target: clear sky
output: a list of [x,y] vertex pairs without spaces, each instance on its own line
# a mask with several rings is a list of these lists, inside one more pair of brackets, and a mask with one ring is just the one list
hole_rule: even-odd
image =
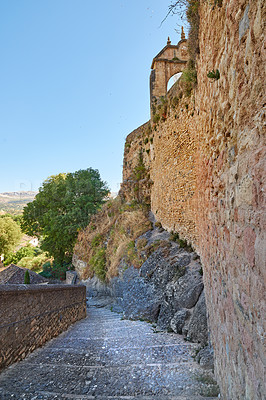
[[112,191],[118,191],[122,176],[122,166],[124,142],[127,134],[149,119],[149,78],[152,59],[166,44],[168,34],[175,45],[180,39],[181,23],[176,16],[170,17],[159,27],[167,12],[171,0],[0,0],[0,169],[1,173],[0,192],[26,190],[37,190],[46,177],[63,172],[72,172],[90,167],[98,169],[103,180],[107,181]]

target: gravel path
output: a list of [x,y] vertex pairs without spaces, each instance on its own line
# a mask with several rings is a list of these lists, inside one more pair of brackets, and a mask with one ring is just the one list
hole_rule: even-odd
[[198,365],[192,359],[191,352],[195,345],[184,341],[181,336],[170,333],[155,333],[151,325],[145,322],[137,321],[122,320],[120,315],[112,312],[107,307],[99,308],[96,303],[91,303],[88,309],[87,318],[74,324],[69,330],[34,352],[24,360],[6,369],[0,376],[0,400],[15,399],[94,399],[129,400],[133,399],[182,400],[202,400],[206,398],[200,394],[204,385],[196,380],[194,375],[199,369]]

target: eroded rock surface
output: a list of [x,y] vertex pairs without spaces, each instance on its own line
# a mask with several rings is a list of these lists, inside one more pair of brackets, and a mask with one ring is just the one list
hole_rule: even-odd
[[196,254],[187,248],[182,248],[175,242],[170,240],[170,234],[159,228],[154,228],[137,239],[145,239],[147,243],[146,247],[154,245],[158,247],[147,259],[138,270],[122,261],[120,265],[119,276],[111,280],[108,285],[102,283],[95,277],[86,281],[88,295],[92,297],[103,296],[111,296],[114,301],[113,307],[114,311],[122,312],[125,318],[132,319],[143,319],[157,324],[157,330],[172,330],[177,333],[181,333],[190,340],[206,345],[208,344],[208,332],[203,280],[202,275],[202,269],[199,259]]

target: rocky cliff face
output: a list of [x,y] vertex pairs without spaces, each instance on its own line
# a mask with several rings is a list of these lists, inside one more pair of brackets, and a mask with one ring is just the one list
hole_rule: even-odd
[[[209,344],[206,308],[202,272],[202,267],[198,255],[184,241],[178,241],[177,237],[169,233],[160,227],[153,226],[153,228],[137,238],[135,242],[136,249],[140,249],[144,261],[139,268],[135,268],[127,257],[122,258],[118,267],[118,274],[106,283],[102,282],[95,276],[84,281],[87,287],[88,295],[94,297],[108,296],[112,298],[113,304],[113,311],[122,312],[125,318],[134,319],[143,319],[153,323],[157,330],[171,330],[176,333],[183,334],[188,340],[200,343],[203,347]],[[80,270],[80,261],[75,256],[73,260],[76,270]]]

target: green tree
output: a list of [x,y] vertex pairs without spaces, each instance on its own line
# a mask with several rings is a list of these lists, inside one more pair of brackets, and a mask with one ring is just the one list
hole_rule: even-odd
[[35,255],[35,249],[30,245],[29,245],[19,249],[16,253],[11,253],[6,256],[4,261],[4,265],[8,265],[12,263],[15,264],[17,264],[21,259],[25,257],[29,257],[33,258]]
[[18,225],[12,218],[4,216],[5,217],[0,218],[0,254],[2,254],[6,255],[14,250],[18,243],[21,238],[22,235],[20,227]]
[[29,272],[27,269],[24,275],[24,284],[30,284],[30,277]]
[[90,168],[85,170],[80,170],[73,173],[63,173],[50,177],[44,181],[34,201],[28,204],[24,209],[22,226],[24,231],[30,235],[35,236],[42,237],[41,248],[55,258],[56,261],[61,262],[69,261],[72,255],[73,247],[79,231],[87,226],[90,220],[91,215],[96,213],[109,191],[105,182],[101,180],[98,170],[94,170]]

